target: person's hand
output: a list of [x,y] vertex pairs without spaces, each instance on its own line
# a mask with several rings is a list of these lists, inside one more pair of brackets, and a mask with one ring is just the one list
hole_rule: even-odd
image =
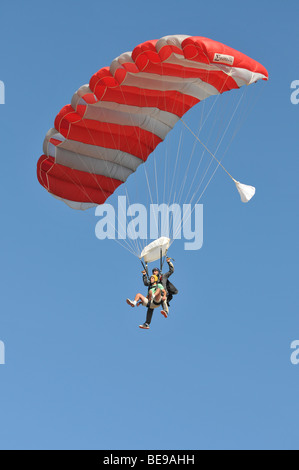
[[168,264],[171,260],[171,258],[168,258],[166,260]]
[[146,271],[145,270],[141,272],[143,273],[141,274],[146,275]]

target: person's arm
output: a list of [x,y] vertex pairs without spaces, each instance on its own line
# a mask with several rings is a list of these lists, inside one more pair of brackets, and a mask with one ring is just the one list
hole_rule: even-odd
[[149,285],[150,287],[150,282],[145,271],[142,272],[143,276],[143,281],[144,285],[148,287]]
[[174,270],[174,266],[173,264],[170,260],[170,258],[167,258],[167,262],[169,267],[169,271],[165,274],[164,273],[165,279],[167,279],[173,274],[175,269]]

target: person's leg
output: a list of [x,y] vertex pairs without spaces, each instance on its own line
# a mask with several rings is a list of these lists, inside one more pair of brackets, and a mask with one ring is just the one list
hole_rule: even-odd
[[146,318],[146,322],[143,324],[138,326],[141,328],[144,329],[149,329],[153,314],[153,309],[149,308],[148,307]]
[[155,293],[154,298],[154,302],[156,303],[160,303],[162,298],[162,294],[161,289],[158,288]]
[[151,303],[153,294],[152,290],[149,290],[148,295],[148,299],[149,303]]
[[171,301],[172,301],[173,296],[178,294],[178,290],[172,283],[168,282],[168,287],[167,302],[169,307]]
[[173,297],[173,294],[169,293],[168,292],[167,299],[167,303],[169,307],[171,301]]
[[161,313],[166,317],[168,316],[169,310],[167,302],[167,300],[166,300],[162,302],[162,309]]
[[132,301],[129,299],[126,300],[127,304],[133,307],[134,307],[139,303],[145,303],[147,302],[147,298],[142,295],[143,294],[138,293],[135,297],[135,299],[136,300]]
[[140,300],[143,303],[145,303],[146,299],[146,297],[139,293],[135,296],[135,301],[137,304]]
[[149,326],[151,323],[154,310],[149,308],[148,307],[146,318],[146,322]]
[[166,300],[161,302],[162,308],[161,313],[166,319],[168,316],[169,311],[168,307],[169,303],[168,305],[168,292],[167,295]]
[[162,302],[162,307],[161,314],[166,318],[168,317],[168,313],[169,313],[167,301],[163,301],[165,302]]

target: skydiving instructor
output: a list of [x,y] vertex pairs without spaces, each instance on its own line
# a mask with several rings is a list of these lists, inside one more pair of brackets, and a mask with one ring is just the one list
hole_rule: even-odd
[[[167,318],[169,310],[168,309],[170,305],[170,301],[171,301],[174,295],[178,294],[178,290],[176,288],[169,280],[169,278],[175,271],[173,263],[171,262],[171,258],[167,258],[166,260],[168,264],[169,270],[166,274],[162,274],[159,268],[155,268],[152,270],[152,274],[158,277],[160,283],[161,283],[167,294],[167,298],[162,305],[163,309],[161,313]],[[145,270],[142,272],[143,278],[143,282],[146,287],[150,287],[150,281]]]

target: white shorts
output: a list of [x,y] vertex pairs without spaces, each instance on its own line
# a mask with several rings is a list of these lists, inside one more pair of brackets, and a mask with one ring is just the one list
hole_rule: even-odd
[[155,309],[161,307],[161,302],[159,303],[158,304],[153,302],[153,299],[149,305],[149,300],[146,298],[144,302],[143,301],[142,305],[151,309]]

